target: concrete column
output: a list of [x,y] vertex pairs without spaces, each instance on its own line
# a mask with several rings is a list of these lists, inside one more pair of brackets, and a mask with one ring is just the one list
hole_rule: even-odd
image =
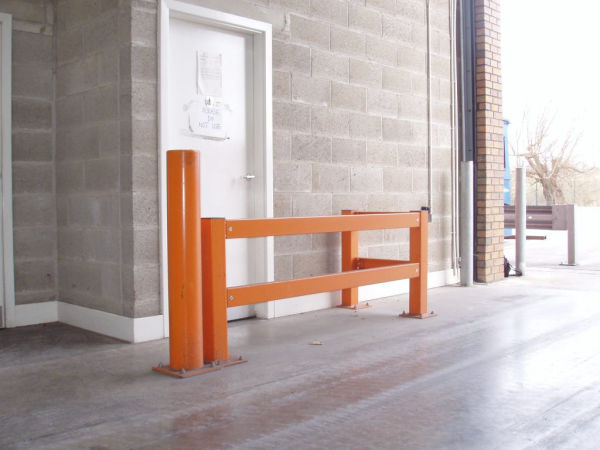
[[568,205],[567,216],[568,245],[568,265],[573,266],[577,264],[576,231],[577,220],[576,219],[576,209],[577,209],[575,205]]
[[473,161],[462,161],[460,168],[461,183],[460,186],[460,220],[461,218],[460,237],[461,270],[460,274],[462,286],[472,286],[473,282]]
[[523,276],[525,273],[525,253],[526,231],[526,191],[525,178],[526,172],[525,168],[521,167],[516,169],[516,181],[515,204],[516,245],[516,268]]

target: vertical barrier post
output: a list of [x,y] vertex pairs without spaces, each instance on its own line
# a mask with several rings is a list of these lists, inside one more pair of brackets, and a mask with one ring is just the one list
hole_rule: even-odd
[[526,186],[525,182],[526,178],[526,169],[522,167],[518,167],[515,172],[516,180],[515,205],[515,235],[516,247],[515,245],[516,266],[517,272],[524,276],[526,269],[526,212]]
[[228,360],[227,312],[226,263],[226,241],[225,218],[202,218],[203,251],[202,257],[203,269],[203,303],[204,325],[204,352],[206,360],[212,362],[224,361]]
[[567,212],[567,222],[568,244],[568,260],[567,265],[572,266],[577,265],[577,248],[576,231],[577,223],[576,214],[577,208],[575,204],[571,204],[573,205],[568,205]]
[[[342,247],[342,271],[351,271],[355,269],[354,264],[355,259],[358,258],[359,248],[359,231],[347,231],[341,233]],[[358,309],[358,288],[355,288],[342,289],[342,303],[340,307]],[[346,210],[342,210],[341,215],[352,215],[354,211]]]
[[173,150],[167,152],[167,203],[169,306],[170,352],[170,362],[168,367],[159,366],[152,369],[181,378],[188,371],[200,368],[204,365],[203,349],[202,306],[201,227],[200,153],[192,150]]
[[432,312],[428,312],[427,307],[427,288],[428,266],[428,233],[429,211],[420,211],[419,226],[410,228],[410,261],[414,263],[419,263],[419,276],[409,280],[409,310],[408,314],[402,314],[401,317],[418,318],[422,319],[436,315]]

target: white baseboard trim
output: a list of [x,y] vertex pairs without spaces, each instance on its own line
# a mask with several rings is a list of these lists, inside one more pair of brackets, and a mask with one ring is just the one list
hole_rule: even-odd
[[140,318],[130,318],[58,301],[52,301],[15,306],[15,322],[10,326],[25,326],[53,322],[60,322],[132,343],[143,342],[158,339],[165,337],[163,325],[163,316],[159,315]]
[[57,306],[58,301],[47,301],[49,302],[44,302],[20,305],[16,305],[14,311],[14,320],[8,325],[12,327],[26,326],[52,322],[56,322],[58,319]]

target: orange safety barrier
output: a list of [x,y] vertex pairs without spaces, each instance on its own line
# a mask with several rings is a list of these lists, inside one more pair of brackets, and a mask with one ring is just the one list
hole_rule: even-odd
[[[202,218],[203,303],[204,351],[205,360],[215,364],[229,360],[227,333],[227,308],[342,289],[342,307],[358,308],[358,286],[367,285],[409,278],[409,313],[400,315],[404,317],[424,318],[432,316],[427,309],[428,231],[428,210],[414,212],[382,213],[343,211],[341,216],[227,220],[223,218]],[[226,264],[225,251],[227,239],[322,233],[342,232],[342,272],[306,278],[231,287],[226,287]],[[409,261],[362,258],[358,256],[358,231],[390,228],[410,228],[410,257]]]

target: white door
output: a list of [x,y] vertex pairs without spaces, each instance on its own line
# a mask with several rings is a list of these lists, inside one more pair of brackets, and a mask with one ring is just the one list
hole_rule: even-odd
[[[265,203],[256,199],[264,197],[264,148],[257,148],[254,119],[255,99],[254,67],[254,35],[241,31],[224,29],[172,16],[169,20],[169,43],[167,65],[167,149],[195,149],[201,152],[202,217],[247,218],[265,216],[265,210],[257,211],[256,205]],[[252,242],[248,240],[227,240],[227,286],[248,284],[262,280],[264,273],[265,242]],[[255,316],[254,306],[243,306],[227,310],[229,320]]]
[[[4,21],[0,20],[0,159],[3,158],[4,143],[5,141],[4,137],[5,129],[4,105],[6,100],[2,82],[5,71],[3,66],[4,58],[3,52],[4,48],[3,43],[3,29],[5,26]],[[2,294],[2,298],[0,301],[0,328],[6,327],[6,302],[3,275],[4,274],[3,259],[2,255],[4,254],[3,247],[3,221],[0,219],[0,287]],[[0,218],[4,217],[3,210],[2,180],[3,176],[2,169],[2,164],[0,164]]]

